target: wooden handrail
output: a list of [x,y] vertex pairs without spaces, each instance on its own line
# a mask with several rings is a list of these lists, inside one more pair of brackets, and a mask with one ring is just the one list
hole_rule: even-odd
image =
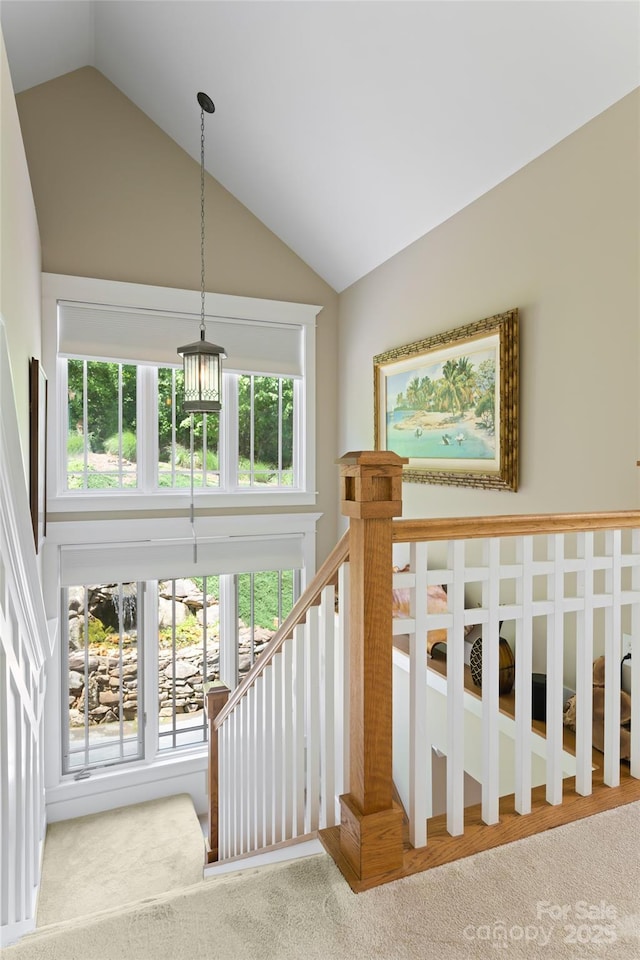
[[347,559],[349,554],[349,529],[343,535],[317,572],[302,595],[296,603],[289,614],[245,677],[235,690],[214,721],[215,729],[219,728],[257,678],[268,665],[287,639],[291,636],[295,627],[302,622],[309,608],[318,602],[322,590],[335,578],[339,568]]
[[400,519],[393,522],[393,539],[394,543],[464,539],[476,539],[488,537],[533,535],[548,533],[564,533],[578,531],[591,531],[630,528],[640,528],[640,510],[591,513],[543,514],[424,519]]

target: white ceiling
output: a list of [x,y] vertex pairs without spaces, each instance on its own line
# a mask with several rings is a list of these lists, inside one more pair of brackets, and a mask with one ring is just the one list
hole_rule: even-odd
[[199,160],[199,110],[195,93],[204,89],[216,103],[216,114],[207,118],[207,170],[339,292],[568,135],[640,84],[640,4],[635,0],[509,0],[500,3],[483,0],[372,0],[278,0],[160,0],[1,0],[0,15],[15,91],[20,91],[87,64],[95,66],[190,154]]

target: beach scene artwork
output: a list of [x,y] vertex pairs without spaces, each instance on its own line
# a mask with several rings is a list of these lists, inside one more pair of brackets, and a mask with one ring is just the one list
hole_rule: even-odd
[[384,448],[411,460],[447,462],[456,461],[458,466],[489,466],[499,458],[499,430],[498,393],[496,389],[496,375],[499,356],[499,342],[497,337],[489,337],[391,364],[384,370]]

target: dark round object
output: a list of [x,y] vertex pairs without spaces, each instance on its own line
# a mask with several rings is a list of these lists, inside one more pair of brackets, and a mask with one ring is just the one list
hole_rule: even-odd
[[197,95],[197,99],[200,106],[205,112],[210,113],[215,113],[215,106],[213,102],[209,96],[206,93],[200,92]]
[[[513,652],[508,642],[500,636],[499,641],[499,695],[505,695],[511,692],[515,679],[515,661]],[[481,687],[482,683],[482,638],[480,637],[473,643],[470,654],[470,672],[474,685]]]

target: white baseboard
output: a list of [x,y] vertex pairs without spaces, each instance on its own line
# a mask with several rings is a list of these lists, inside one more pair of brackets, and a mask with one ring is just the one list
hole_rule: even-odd
[[28,934],[33,932],[36,927],[36,921],[35,916],[27,920],[0,926],[0,948],[5,948],[15,943]]
[[326,851],[319,840],[311,839],[298,844],[292,843],[283,847],[240,860],[206,866],[204,870],[204,879],[226,874],[232,873],[276,863],[313,856]]

